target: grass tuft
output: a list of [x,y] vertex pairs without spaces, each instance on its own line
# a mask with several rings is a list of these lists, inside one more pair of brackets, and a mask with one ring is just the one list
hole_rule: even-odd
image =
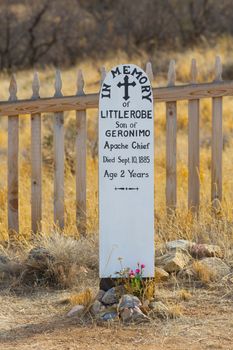
[[207,284],[215,279],[215,274],[214,272],[209,270],[208,267],[204,266],[201,262],[202,261],[194,261],[192,265],[193,269],[196,274],[198,279],[202,282],[206,284]]
[[4,272],[5,283],[7,279],[9,285],[13,280],[15,286],[48,286],[62,289],[71,287],[82,282],[89,270],[97,270],[98,264],[97,243],[95,239],[88,238],[76,240],[71,237],[67,237],[59,233],[55,232],[50,235],[40,234],[35,240],[33,244],[28,243],[24,249],[21,247],[20,255],[17,261],[11,260],[0,267],[0,271]]
[[184,301],[187,301],[191,299],[192,298],[192,294],[188,291],[184,289],[180,289],[178,292],[179,298]]

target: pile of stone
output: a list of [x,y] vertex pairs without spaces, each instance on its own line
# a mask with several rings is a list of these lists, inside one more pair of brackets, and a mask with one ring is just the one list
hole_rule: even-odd
[[[200,277],[194,263],[198,264],[199,270],[207,271],[213,280],[225,280],[230,276],[232,280],[231,268],[224,262],[224,255],[220,247],[216,245],[203,244],[199,244],[186,240],[177,240],[168,242],[156,249],[155,256],[155,283],[159,283],[170,280],[171,276],[176,276],[176,278],[198,281]],[[172,310],[166,305],[158,300],[146,300],[143,304],[136,296],[128,294],[123,285],[115,286],[112,280],[107,279],[108,281],[103,280],[100,286],[101,288],[96,298],[92,304],[88,309],[88,313],[96,320],[103,321],[111,321],[117,320],[126,323],[141,323],[148,322],[152,319],[157,317],[166,319],[173,317]],[[68,317],[79,316],[87,309],[82,305],[77,305],[68,313]]]
[[[125,294],[126,292],[124,286],[120,285],[120,286],[113,287],[106,291],[100,290],[96,298],[93,303],[88,310],[90,315],[97,321],[120,321],[126,324],[132,323],[137,324],[150,322],[150,320],[157,317],[162,318],[170,318],[170,312],[168,307],[160,301],[146,301],[143,305],[137,296],[129,294]],[[85,309],[83,305],[77,305],[66,315],[69,317],[80,316],[84,313]]]
[[175,240],[167,243],[156,250],[155,267],[155,279],[158,283],[169,279],[172,274],[183,279],[187,278],[193,280],[199,279],[198,277],[194,262],[198,262],[199,269],[202,268],[209,272],[213,280],[218,280],[231,273],[231,268],[223,261],[224,255],[221,249],[218,245],[199,244],[186,240]]

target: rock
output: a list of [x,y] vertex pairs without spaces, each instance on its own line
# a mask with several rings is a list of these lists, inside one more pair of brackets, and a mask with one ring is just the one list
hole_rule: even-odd
[[10,260],[7,256],[0,254],[0,264],[8,264],[6,263],[10,262]]
[[74,306],[68,313],[67,316],[68,317],[80,316],[83,312],[85,308],[83,305],[78,305]]
[[118,305],[118,311],[120,311],[126,308],[131,308],[138,307],[142,305],[140,300],[135,296],[128,294],[126,294],[121,297],[121,298]]
[[211,257],[209,258],[205,258],[199,261],[199,265],[200,264],[209,270],[210,274],[212,274],[213,279],[217,280],[229,274],[230,272],[230,267],[219,258],[215,257]]
[[150,318],[143,313],[140,309],[139,307],[133,307],[135,308],[131,309],[133,311],[132,316],[132,322],[137,324],[142,323],[146,323],[150,322]]
[[119,301],[119,297],[117,295],[115,287],[112,288],[105,292],[105,293],[102,298],[102,302],[107,305],[109,305],[117,303]]
[[122,296],[118,305],[118,310],[120,317],[124,323],[128,323],[130,322],[137,323],[148,322],[151,320],[140,310],[139,306],[142,306],[141,301],[135,296],[128,294],[126,294]]
[[102,299],[105,293],[105,291],[100,289],[97,294],[96,296],[96,300],[101,301],[102,301]]
[[188,266],[186,267],[180,271],[178,272],[177,277],[183,280],[185,280],[192,281],[196,279],[197,275],[194,271],[191,266]]
[[24,265],[14,261],[9,261],[5,263],[1,263],[0,261],[0,273],[2,273],[6,275],[12,275],[17,276],[21,275],[24,269]]
[[177,272],[181,270],[189,263],[190,259],[190,258],[189,254],[179,250],[172,250],[172,251],[160,257],[155,259],[155,264],[160,267],[161,267],[167,272]]
[[96,315],[105,310],[105,306],[98,300],[95,300],[92,306],[91,307],[91,312],[94,314],[92,315]]
[[181,239],[178,240],[170,241],[166,243],[166,249],[169,250],[177,249],[189,251],[191,248],[195,243],[192,242],[187,240]]
[[130,308],[126,307],[120,311],[120,317],[124,324],[125,323],[134,323],[138,324],[141,323],[150,322],[150,319],[142,312],[138,306],[134,306],[136,307]]
[[223,258],[223,253],[221,249],[218,245],[199,244],[194,244],[190,249],[190,253],[194,258],[198,258],[198,259],[206,257],[214,257]]
[[11,261],[4,255],[1,255],[0,253],[0,279],[4,279],[6,277],[6,273],[9,273],[8,263]]
[[107,321],[112,320],[118,317],[118,315],[117,311],[110,311],[112,312],[107,312],[99,318],[102,319],[100,320]]
[[169,310],[167,306],[165,305],[160,301],[154,301],[149,304],[149,307],[151,310],[148,315],[149,315],[149,317],[155,318],[157,317],[165,319],[169,318]]
[[131,320],[133,312],[133,308],[126,308],[121,311],[120,316],[123,322],[129,322],[127,321]]
[[101,300],[105,305],[111,305],[119,302],[120,299],[123,293],[124,295],[125,291],[125,287],[123,286],[117,286],[108,290],[103,296]]
[[118,315],[117,308],[118,304],[113,304],[115,305],[107,306],[107,307],[103,305],[101,306],[100,311],[100,312],[95,315],[96,319],[98,320],[102,320],[106,321],[117,317]]
[[155,267],[154,277],[155,281],[155,282],[159,283],[157,282],[167,281],[169,278],[169,273],[167,272],[163,269],[159,267]]
[[155,257],[159,257],[165,254],[166,252],[166,246],[163,242],[163,244],[156,245],[155,248]]
[[35,261],[43,263],[46,263],[46,261],[53,261],[54,259],[54,258],[47,249],[46,249],[42,247],[37,247],[32,249],[31,249],[29,253],[28,254],[27,262],[30,263],[30,261]]

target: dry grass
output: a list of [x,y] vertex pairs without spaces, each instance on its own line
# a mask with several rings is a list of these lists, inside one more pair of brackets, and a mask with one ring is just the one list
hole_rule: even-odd
[[91,306],[89,305],[93,302],[93,298],[94,298],[92,290],[89,288],[88,288],[82,292],[74,294],[70,296],[69,300],[72,306],[73,305],[84,305],[86,307]]
[[192,298],[192,294],[190,293],[191,292],[185,289],[181,289],[178,291],[178,295],[181,300],[186,301],[190,300]]
[[96,240],[89,238],[77,240],[71,237],[67,237],[54,231],[50,236],[46,235],[42,235],[38,236],[34,243],[21,244],[16,246],[18,257],[13,253],[14,249],[9,250],[14,257],[7,262],[0,265],[0,285],[13,289],[17,289],[21,287],[31,287],[46,286],[65,289],[85,283],[88,275],[93,276],[97,275],[98,263],[97,243]]
[[70,265],[74,264],[80,266],[85,266],[92,269],[97,267],[98,263],[98,247],[96,237],[88,237],[88,239],[83,238],[78,240],[74,239],[75,238],[65,236],[55,231],[52,235],[43,234],[37,237],[32,246],[37,246],[45,248],[54,258],[58,262]]
[[[178,199],[176,216],[171,220],[167,222],[165,199],[165,168],[166,164],[165,153],[165,106],[162,102],[155,105],[155,216],[155,237],[156,243],[177,238],[185,238],[200,242],[212,242],[221,246],[227,259],[233,243],[233,227],[232,223],[233,215],[232,205],[233,201],[233,181],[232,174],[233,154],[232,149],[233,145],[232,98],[224,98],[223,111],[223,127],[224,139],[223,162],[223,193],[222,210],[214,218],[210,208],[211,124],[211,101],[207,99],[201,100],[201,119],[200,123],[201,131],[200,169],[201,199],[200,215],[198,220],[189,214],[187,208],[187,186],[188,182],[187,153],[187,102],[178,102],[177,171],[177,191]],[[159,60],[152,58],[156,75],[154,85],[166,85],[166,74],[169,58],[174,58],[177,63],[177,75],[178,83],[189,81],[190,60],[193,56],[197,58],[199,69],[198,81],[209,81],[213,79],[215,55],[219,54],[222,58],[224,66],[228,72],[233,64],[233,59],[229,52],[233,39],[226,37],[217,41],[215,47],[202,46],[180,53],[169,52],[159,54]],[[30,173],[30,121],[28,116],[21,116],[20,121],[20,191],[19,195],[20,209],[20,234],[19,239],[23,242],[27,242],[31,234],[30,227],[31,214],[30,209]],[[87,177],[87,201],[88,233],[93,238],[98,231],[98,163],[96,155],[97,139],[97,110],[89,110],[87,121],[88,132]],[[65,175],[65,219],[66,223],[64,231],[65,236],[79,237],[75,221],[75,179],[73,170],[74,148],[75,135],[74,130],[74,120],[75,116],[73,112],[66,112],[65,117],[65,146],[66,152]],[[43,232],[49,233],[54,230],[53,217],[53,154],[52,115],[45,115],[43,119]],[[107,62],[100,61],[92,62],[87,60],[78,67],[67,69],[62,72],[64,94],[74,94],[76,81],[75,75],[78,68],[83,68],[86,92],[98,91],[100,75],[98,70],[103,64],[108,69],[116,64],[128,61],[145,67],[146,57],[142,55],[129,60],[124,54],[120,54]],[[7,225],[7,118],[0,117],[0,238],[3,242],[8,240]],[[41,96],[51,96],[54,92],[54,71],[51,66],[39,71],[41,83]],[[19,90],[19,98],[26,98],[31,96],[31,87],[32,71],[20,71],[17,75]],[[0,77],[1,85],[0,100],[8,99],[8,91],[9,77],[2,73]],[[54,253],[62,257],[64,253],[61,244]],[[80,262],[86,258],[82,248],[79,249]],[[49,238],[47,243],[53,250],[53,243]]]
[[193,270],[197,276],[200,281],[206,284],[214,280],[216,276],[214,272],[209,270],[208,267],[204,266],[201,262],[202,261],[194,261],[192,265],[193,269]]
[[183,309],[181,305],[179,304],[175,304],[173,305],[169,305],[169,317],[175,319],[181,317],[183,314]]

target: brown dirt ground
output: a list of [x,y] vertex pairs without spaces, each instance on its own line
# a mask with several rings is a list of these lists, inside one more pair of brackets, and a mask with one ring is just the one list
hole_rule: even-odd
[[191,298],[186,301],[180,300],[178,287],[159,287],[157,294],[170,305],[179,305],[183,311],[183,315],[179,318],[171,320],[153,320],[151,324],[124,326],[118,322],[112,324],[98,325],[94,322],[85,323],[78,319],[68,319],[65,315],[71,306],[60,302],[69,296],[73,292],[69,291],[62,292],[42,291],[32,294],[18,295],[4,291],[0,292],[0,350],[7,350],[38,350],[68,350],[79,349],[84,350],[88,349],[105,350],[125,349],[162,350],[188,350],[216,349],[233,350],[233,285],[230,286],[213,286],[206,288],[191,289]]

